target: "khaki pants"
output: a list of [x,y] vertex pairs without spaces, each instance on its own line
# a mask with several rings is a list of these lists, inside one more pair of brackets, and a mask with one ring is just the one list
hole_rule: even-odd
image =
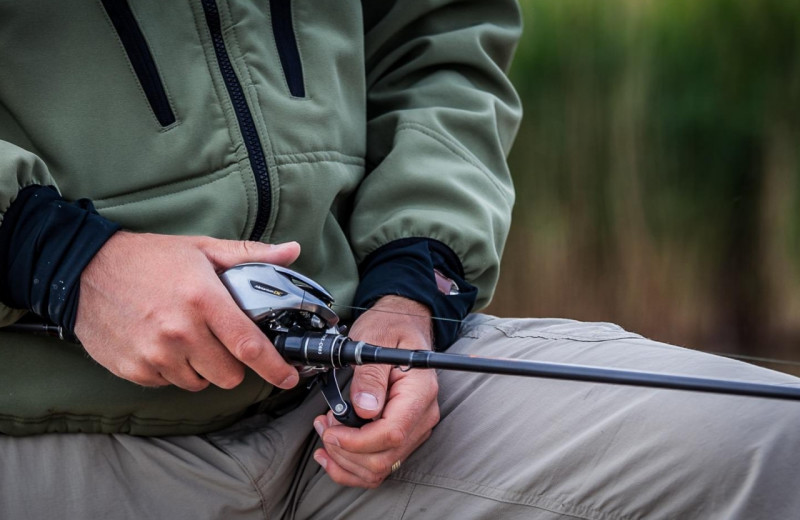
[[[142,438],[120,435],[49,435],[20,438],[0,437],[0,518],[5,519],[248,519],[252,518],[441,519],[489,518],[672,519],[800,519],[800,402],[528,378],[440,372],[442,419],[431,438],[376,491],[338,487],[310,457],[318,442],[311,419],[326,408],[318,395],[312,395],[298,409],[272,421],[263,416],[251,417],[226,430],[205,436]],[[746,364],[650,341],[608,324],[591,324],[562,320],[505,320],[474,314],[465,325],[453,352],[635,369],[796,385],[799,379]]]

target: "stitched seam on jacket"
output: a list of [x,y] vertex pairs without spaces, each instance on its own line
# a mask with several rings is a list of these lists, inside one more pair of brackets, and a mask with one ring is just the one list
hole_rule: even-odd
[[[234,165],[230,165],[209,174],[165,184],[150,187],[140,191],[136,191],[103,199],[93,199],[93,201],[99,209],[120,208],[125,206],[172,196],[178,193],[191,191],[223,180],[233,175],[243,173],[238,163]],[[173,190],[163,194],[148,196],[125,202],[117,203],[112,203],[116,199],[133,196],[146,192],[164,189],[168,189],[172,186],[177,186],[181,184],[190,184],[190,186]],[[191,183],[202,177],[211,177],[205,181],[198,184],[192,184]]]
[[350,155],[334,150],[316,150],[312,151],[307,151],[291,153],[278,154],[274,155],[276,165],[295,164],[311,163],[334,162],[351,165],[364,166],[365,162],[363,158],[356,156]]
[[497,189],[503,193],[507,194],[510,190],[498,181],[490,170],[483,164],[471,153],[458,143],[447,136],[436,130],[416,122],[406,122],[398,125],[397,130],[398,132],[407,130],[416,131],[433,139],[446,148],[457,157],[472,165],[487,176],[487,177]]

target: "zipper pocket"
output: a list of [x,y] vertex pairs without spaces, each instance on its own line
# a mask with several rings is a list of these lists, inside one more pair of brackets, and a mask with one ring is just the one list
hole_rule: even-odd
[[272,204],[268,164],[265,156],[252,113],[248,105],[244,91],[233,67],[226,45],[221,24],[220,14],[215,0],[201,0],[203,10],[220,72],[234,110],[254,176],[258,200],[258,206],[255,222],[249,240],[258,241],[266,231]]
[[294,29],[291,0],[270,0],[270,10],[273,33],[281,64],[290,93],[293,97],[302,98],[306,96],[304,84],[303,70]]
[[154,60],[143,34],[131,10],[127,0],[102,0],[103,6],[119,37],[127,56],[155,116],[161,126],[166,127],[174,123],[176,119]]

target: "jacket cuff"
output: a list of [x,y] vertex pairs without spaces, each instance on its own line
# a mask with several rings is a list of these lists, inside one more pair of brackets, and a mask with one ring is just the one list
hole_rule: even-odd
[[22,189],[5,214],[0,231],[0,301],[11,307],[29,310],[73,334],[78,305],[81,273],[98,251],[121,226],[97,214],[92,202],[85,198],[68,204],[53,187],[34,185]]
[[[392,241],[371,253],[360,265],[360,283],[355,295],[354,306],[366,310],[382,296],[391,295],[403,296],[428,306],[433,315],[432,326],[435,350],[445,350],[455,341],[461,323],[473,307],[477,297],[477,289],[465,280],[462,266],[457,256],[449,247],[435,240],[423,238],[409,238]],[[362,310],[357,312],[356,317],[361,314]]]

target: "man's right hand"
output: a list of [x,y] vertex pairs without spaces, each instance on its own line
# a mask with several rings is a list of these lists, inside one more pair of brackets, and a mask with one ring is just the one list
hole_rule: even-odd
[[297,371],[282,358],[261,331],[238,307],[218,277],[219,273],[237,264],[248,262],[264,262],[287,266],[299,256],[300,248],[296,242],[272,245],[255,242],[221,240],[205,237],[193,237],[117,232],[99,251],[82,273],[75,333],[90,356],[117,376],[145,386],[174,385],[192,391],[202,390],[210,383],[226,389],[234,388],[244,379],[245,364],[270,383],[282,388],[291,388],[299,382]]

